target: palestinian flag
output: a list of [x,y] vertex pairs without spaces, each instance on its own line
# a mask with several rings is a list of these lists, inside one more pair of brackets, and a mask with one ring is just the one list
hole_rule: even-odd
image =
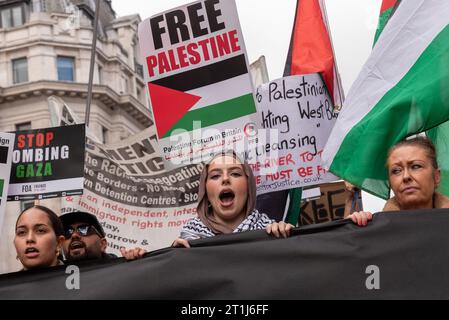
[[[229,121],[248,115],[254,114],[256,110],[252,94],[250,74],[247,67],[245,55],[243,54],[228,59],[150,82],[148,84],[158,134],[159,138],[167,138],[175,129],[193,130],[194,121],[201,121],[201,127],[203,128]],[[219,83],[219,87],[213,86]]]
[[288,59],[284,76],[291,75],[317,73],[321,73],[325,83],[336,106],[341,106],[344,99],[343,92],[336,65],[327,22],[324,0],[298,0],[294,25]]
[[[449,197],[449,121],[426,132],[426,135],[432,140],[435,145],[437,150],[438,162],[441,171],[442,179],[438,191],[443,194]],[[374,44],[376,43],[379,37],[388,21],[394,13],[401,0],[383,0],[379,21],[379,25],[375,37]]]
[[[435,145],[437,150],[438,162],[441,172],[441,182],[437,191],[449,197],[449,122],[446,122],[426,132],[427,137],[432,140]],[[379,25],[377,29],[376,36],[374,40],[374,45],[379,37],[388,21],[394,13],[401,0],[383,0],[380,17],[379,18]]]
[[[295,19],[289,51],[284,72],[284,76],[313,73],[317,72],[321,74],[335,106],[341,107],[344,100],[344,94],[338,72],[334,55],[333,50],[326,13],[324,1],[320,0],[298,0],[297,5]],[[297,223],[300,213],[300,206],[302,198],[302,188],[296,188],[289,191],[290,200],[287,216],[287,221],[293,224]],[[281,191],[277,196],[282,199],[286,199],[286,192]],[[282,192],[285,197],[280,197]]]
[[381,7],[378,25],[375,36],[374,43],[375,45],[380,35],[384,29],[390,18],[396,9],[400,2],[400,0],[383,0]]
[[441,171],[441,181],[438,190],[441,193],[449,197],[449,122],[446,122],[426,132],[427,136],[432,140],[436,148],[437,152],[438,163]]
[[371,55],[351,89],[324,151],[323,158],[331,172],[373,194],[386,199],[390,197],[385,162],[388,149],[397,142],[409,136],[434,128],[449,119],[449,44],[449,1],[433,0],[417,0],[415,1],[403,1],[385,28]]

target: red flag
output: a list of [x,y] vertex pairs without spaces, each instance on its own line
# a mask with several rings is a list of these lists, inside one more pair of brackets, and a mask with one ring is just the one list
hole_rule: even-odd
[[[343,91],[337,70],[332,46],[328,28],[323,0],[298,0],[295,19],[289,53],[288,56],[284,76],[291,75],[317,73],[321,73],[324,81],[335,106],[341,107],[344,99]],[[289,222],[293,223],[297,220],[300,213],[300,205],[302,197],[302,188],[298,188],[290,190],[290,204],[287,216]]]
[[322,74],[325,83],[336,106],[341,106],[343,101],[343,91],[341,87],[336,68],[335,60],[324,11],[324,5],[322,0],[298,0],[297,9],[292,38],[291,53],[291,74],[306,74],[318,72]]

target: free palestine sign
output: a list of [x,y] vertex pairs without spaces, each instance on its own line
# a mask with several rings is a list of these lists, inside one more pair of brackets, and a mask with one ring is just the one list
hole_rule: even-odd
[[245,47],[236,9],[235,1],[207,0],[196,2],[173,9],[154,16],[142,22],[139,26],[139,35],[142,54],[146,62],[145,71],[159,142],[168,167],[187,163],[212,153],[223,147],[237,149],[233,144],[244,139],[249,127],[254,127],[256,110]]

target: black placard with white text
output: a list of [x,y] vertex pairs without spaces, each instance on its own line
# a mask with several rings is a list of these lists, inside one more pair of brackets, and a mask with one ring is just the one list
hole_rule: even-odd
[[83,175],[85,144],[85,124],[79,125],[22,131],[16,132],[8,194],[8,201],[43,199],[72,195],[82,194],[83,186]]

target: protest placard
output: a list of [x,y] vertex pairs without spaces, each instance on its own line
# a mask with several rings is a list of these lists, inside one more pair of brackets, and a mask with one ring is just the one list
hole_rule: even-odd
[[112,144],[105,145],[88,140],[86,151],[85,179],[83,196],[63,198],[61,214],[77,210],[88,212],[97,216],[106,233],[106,237],[108,241],[108,252],[120,254],[120,248],[130,248],[138,246],[150,251],[168,246],[177,238],[182,227],[188,220],[196,216],[196,208],[198,196],[199,177],[204,164],[194,164],[170,170],[165,169],[156,137],[154,125],[151,127],[125,140]]
[[0,233],[1,233],[6,207],[7,196],[9,184],[11,169],[12,155],[15,135],[12,133],[0,133]]
[[309,74],[282,78],[263,85],[257,88],[256,96],[260,125],[263,129],[259,131],[257,149],[248,151],[248,158],[256,177],[257,189],[258,194],[261,194],[288,189],[320,184],[324,182],[336,180],[335,176],[327,172],[321,162],[322,151],[337,117],[327,90],[319,74]]
[[[345,209],[346,202],[349,196],[349,191],[347,190],[343,181],[326,183],[320,185],[320,193],[318,197],[304,201],[302,201],[298,225],[307,225],[339,220],[345,218]],[[349,214],[349,211],[346,214]]]
[[8,201],[44,199],[81,194],[83,189],[83,176],[85,141],[85,124],[78,125],[21,131],[16,133],[12,158],[12,166],[10,178],[10,185],[8,191]]
[[179,7],[154,16],[142,22],[139,27],[139,36],[142,55],[146,60],[146,75],[159,142],[167,168],[206,160],[213,154],[224,149],[233,149],[242,154],[246,146],[246,139],[251,136],[256,127],[256,112],[248,60],[234,0],[203,0]]

